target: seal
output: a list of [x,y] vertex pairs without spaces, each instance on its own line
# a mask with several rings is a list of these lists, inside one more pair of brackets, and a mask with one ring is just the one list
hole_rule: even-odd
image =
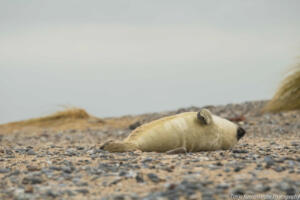
[[118,141],[110,140],[104,143],[100,148],[110,152],[125,152],[139,150],[147,152],[165,152],[169,153],[190,152],[224,150],[232,148],[245,134],[245,130],[234,123],[218,116],[212,115],[208,109],[201,109],[200,112],[187,112],[159,119],[143,125],[132,131],[126,139],[122,141]]

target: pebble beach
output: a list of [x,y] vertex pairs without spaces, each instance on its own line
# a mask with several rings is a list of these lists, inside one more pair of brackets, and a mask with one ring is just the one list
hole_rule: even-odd
[[[10,130],[4,125],[0,125],[0,199],[14,199],[18,200],[33,199],[85,199],[120,200],[189,199],[200,199],[204,200],[225,199],[300,199],[300,111],[294,111],[274,114],[270,113],[262,114],[261,110],[266,101],[252,101],[238,104],[232,104],[217,106],[206,106],[212,113],[236,122],[246,130],[246,134],[233,149],[227,150],[169,155],[164,153],[147,152],[109,153],[100,149],[100,144],[109,139],[125,139],[130,132],[140,125],[165,116],[188,111],[200,111],[200,107],[183,108],[173,111],[154,113],[116,118],[116,120],[122,119],[122,125],[106,126],[104,118],[98,126],[93,120],[88,121],[92,126],[83,129],[69,128],[62,130],[47,128],[26,127]],[[113,121],[114,117],[108,120]]]

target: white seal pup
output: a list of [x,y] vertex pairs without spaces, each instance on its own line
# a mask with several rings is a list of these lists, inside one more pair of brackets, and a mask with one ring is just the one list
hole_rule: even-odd
[[169,153],[190,152],[221,150],[229,149],[237,143],[239,139],[243,137],[245,133],[245,130],[238,126],[236,124],[218,116],[212,115],[210,111],[206,109],[203,109],[199,112],[187,112],[159,119],[143,125],[137,128],[123,141],[115,141],[111,140],[104,143],[100,148],[110,152],[125,152],[139,150],[147,152],[167,152]]

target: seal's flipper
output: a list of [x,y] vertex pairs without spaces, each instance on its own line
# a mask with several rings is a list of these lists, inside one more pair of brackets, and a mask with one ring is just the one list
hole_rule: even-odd
[[118,141],[110,140],[106,142],[100,147],[100,149],[105,150],[111,152],[129,152],[134,151],[138,149],[137,146],[131,143],[124,142]]
[[166,152],[168,154],[174,154],[187,153],[187,151],[185,147],[178,147],[180,148],[173,149]]
[[210,125],[208,124],[212,123],[212,116],[211,112],[207,109],[201,109],[200,112],[197,113],[197,118],[201,123],[205,125]]

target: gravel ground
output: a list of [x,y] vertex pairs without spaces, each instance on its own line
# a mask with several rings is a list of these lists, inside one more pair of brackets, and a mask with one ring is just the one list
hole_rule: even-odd
[[260,110],[265,102],[259,101],[221,106],[207,106],[213,113],[237,121],[247,131],[247,135],[231,150],[168,155],[163,153],[144,153],[139,151],[128,153],[109,153],[99,149],[100,144],[108,139],[121,139],[126,137],[131,130],[144,123],[168,115],[188,111],[197,111],[201,108],[193,107],[170,112],[148,114],[137,116],[138,121],[124,129],[110,129],[104,126],[97,129],[55,131],[51,130],[35,131],[31,128],[15,131],[10,133],[0,132],[0,199],[114,199],[118,200],[127,199],[143,199],[147,200],[158,199],[234,199],[240,197],[251,199],[300,199],[300,111],[275,114],[260,114]]

